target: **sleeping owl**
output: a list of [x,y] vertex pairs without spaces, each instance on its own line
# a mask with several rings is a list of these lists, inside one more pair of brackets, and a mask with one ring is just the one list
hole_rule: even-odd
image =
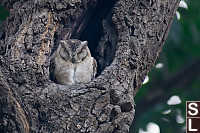
[[52,74],[54,78],[55,81],[60,84],[67,85],[71,85],[79,83],[86,83],[92,80],[95,76],[97,70],[97,66],[96,61],[91,55],[90,51],[87,45],[89,43],[86,41],[82,41],[75,39],[70,39],[68,40],[61,40],[59,45],[57,49],[51,59],[51,63],[53,63],[54,68],[53,66]]

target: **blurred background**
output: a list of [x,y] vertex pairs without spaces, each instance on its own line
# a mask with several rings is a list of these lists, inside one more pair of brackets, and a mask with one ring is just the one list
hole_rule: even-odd
[[148,76],[145,80],[142,87],[137,94],[135,99],[136,103],[136,113],[130,133],[184,133],[186,123],[185,119],[186,113],[185,105],[187,100],[193,101],[200,100],[200,0],[187,0],[183,1],[178,10],[177,16],[175,17],[166,42],[158,60],[155,66],[151,71]]
[[[183,1],[183,3],[178,10],[177,15],[174,19],[168,38],[166,42],[158,60],[155,66],[146,78],[135,99],[136,103],[136,113],[133,125],[130,130],[130,133],[185,133],[185,117],[186,109],[185,104],[187,100],[200,100],[200,0],[189,0],[187,1]],[[1,24],[6,18],[10,14],[0,5],[0,39],[2,35],[1,32]]]

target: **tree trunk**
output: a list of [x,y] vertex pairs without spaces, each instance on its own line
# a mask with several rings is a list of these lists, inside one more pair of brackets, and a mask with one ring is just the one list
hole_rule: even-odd
[[[4,23],[3,33],[0,39],[0,132],[12,132],[27,133],[31,132],[50,133],[56,132],[61,133],[65,132],[68,133],[87,132],[96,133],[128,133],[132,121],[134,117],[134,99],[137,89],[141,87],[142,81],[154,64],[165,41],[176,10],[178,6],[179,0],[77,0],[46,0],[1,0],[0,4],[9,9],[10,15]],[[50,56],[59,45],[59,41],[65,34],[70,34],[72,38],[76,38],[82,40],[88,40],[91,52],[98,62],[98,74],[96,78],[87,84],[79,84],[71,86],[57,84],[50,80]]]

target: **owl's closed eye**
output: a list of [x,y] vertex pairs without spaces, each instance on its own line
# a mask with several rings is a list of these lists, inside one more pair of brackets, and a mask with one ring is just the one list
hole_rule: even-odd
[[82,60],[83,61],[88,55],[88,54],[87,50],[84,46],[78,54],[78,58]]
[[69,52],[65,49],[67,48],[63,48],[61,49],[60,49],[59,53],[62,58],[67,61],[70,57]]

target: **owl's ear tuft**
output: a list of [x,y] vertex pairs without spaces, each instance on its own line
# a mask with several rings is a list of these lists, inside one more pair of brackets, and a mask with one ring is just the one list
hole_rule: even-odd
[[88,45],[88,41],[82,41],[81,44],[84,45]]

